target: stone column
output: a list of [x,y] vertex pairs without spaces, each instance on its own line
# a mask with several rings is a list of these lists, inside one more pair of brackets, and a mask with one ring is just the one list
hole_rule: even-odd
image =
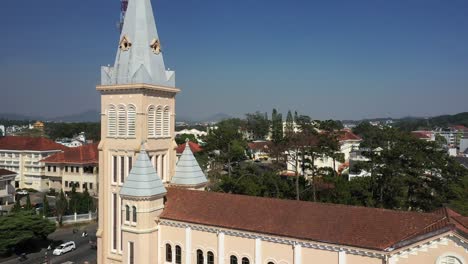
[[192,231],[190,227],[187,227],[185,230],[185,256],[186,258],[185,263],[187,264],[191,264],[192,256]]
[[224,240],[225,234],[223,232],[219,232],[221,233],[218,233],[218,264],[224,264]]

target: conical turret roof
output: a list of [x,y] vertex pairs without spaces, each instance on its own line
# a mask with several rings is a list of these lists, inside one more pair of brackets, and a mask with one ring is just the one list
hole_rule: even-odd
[[176,166],[175,174],[171,181],[171,185],[182,186],[198,186],[204,184],[208,182],[206,177],[199,165],[191,150],[187,140],[185,148]]
[[170,87],[175,87],[175,72],[166,70],[165,66],[160,42],[157,31],[151,3],[151,0],[130,0],[127,9],[120,39],[120,44],[117,53],[114,67],[102,67],[101,78],[102,85],[136,84],[140,83]]
[[147,154],[143,147],[142,148],[124,184],[120,191],[120,195],[138,197],[144,197],[160,195],[166,194],[166,190],[161,180],[153,166]]

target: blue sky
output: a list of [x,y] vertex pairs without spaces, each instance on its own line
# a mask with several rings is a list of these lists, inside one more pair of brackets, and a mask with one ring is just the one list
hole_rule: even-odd
[[[289,108],[319,119],[355,119],[377,117],[425,116],[456,113],[468,110],[468,0],[326,0],[321,1],[301,0],[284,1],[272,0],[152,0],[160,39],[163,46],[166,66],[176,70],[176,83],[182,90],[177,99],[177,113],[179,117],[201,118],[220,112],[238,116],[258,110],[271,112],[273,106],[285,113]],[[81,0],[77,1],[55,0],[16,0],[2,1],[0,65],[1,95],[0,112],[13,112],[23,114],[37,114],[51,117],[99,108],[99,97],[94,87],[99,82],[100,65],[113,64],[119,37],[116,23],[119,18],[119,0]]]

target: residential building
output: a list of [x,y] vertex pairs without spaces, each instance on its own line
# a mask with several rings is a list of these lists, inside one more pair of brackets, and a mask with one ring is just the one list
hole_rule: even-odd
[[197,153],[201,151],[202,151],[202,147],[198,144],[194,142],[188,141],[188,142],[184,144],[179,144],[176,149],[177,160],[179,160],[180,156],[181,156],[185,149],[187,144],[190,148],[192,152],[193,153]]
[[62,152],[52,155],[40,161],[45,164],[45,177],[49,179],[49,188],[57,190],[71,191],[74,186],[77,192],[82,192],[86,189],[92,195],[98,195],[98,144],[90,144],[79,147],[71,148]]
[[5,127],[4,125],[0,125],[0,136],[6,136],[6,132]]
[[15,172],[3,169],[0,169],[0,205],[7,205],[10,203],[14,203],[15,201],[15,189],[13,185],[12,184],[17,174]]
[[427,141],[435,141],[435,136],[436,134],[432,131],[422,130],[418,130],[420,131],[412,131],[411,134],[419,139]]
[[78,147],[82,146],[87,143],[85,134],[86,133],[82,132],[72,138],[65,138],[57,139],[56,142],[57,143],[61,144],[68,147]]
[[31,137],[8,136],[0,138],[0,168],[6,169],[17,173],[15,180],[15,188],[31,188],[40,191],[47,191],[49,188],[49,182],[44,173],[45,169],[44,164],[40,161],[51,155],[67,150],[68,148],[62,145],[56,143],[46,138],[40,137]]
[[44,131],[44,123],[39,121],[36,121],[33,125],[32,129],[33,128],[41,131]]
[[99,145],[99,214],[97,263],[102,264],[148,264],[152,263],[191,264],[304,264],[314,263],[347,264],[424,264],[429,263],[444,264],[448,263],[465,264],[468,259],[468,218],[446,208],[430,213],[406,212],[360,207],[252,197],[203,191],[208,182],[196,160],[188,143],[176,164],[174,137],[174,118],[175,97],[179,90],[175,88],[174,73],[166,71],[164,64],[150,0],[130,0],[125,18],[115,65],[102,68],[102,84],[96,87],[101,94],[102,119],[101,124],[102,139]]
[[195,129],[182,129],[184,130],[177,131],[175,132],[175,136],[177,137],[181,135],[187,134],[188,135],[194,135],[197,140],[201,137],[208,135],[206,131],[202,131]]
[[248,143],[248,150],[253,160],[262,160],[269,159],[270,157],[270,149],[272,144],[271,141],[270,141],[259,140]]

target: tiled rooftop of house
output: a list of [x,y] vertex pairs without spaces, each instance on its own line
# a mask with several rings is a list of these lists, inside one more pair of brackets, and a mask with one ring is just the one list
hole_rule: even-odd
[[[191,148],[192,153],[196,153],[202,151],[202,147],[198,144],[190,141],[189,144],[190,150]],[[178,145],[176,149],[176,153],[178,154],[182,154],[185,149],[186,144],[184,143],[179,145]]]
[[68,147],[64,146],[53,141],[47,138],[41,137],[34,137],[12,136],[0,137],[0,150],[20,150],[25,151],[23,150],[36,151],[44,151],[61,150],[63,151],[69,149]]
[[97,146],[98,148],[98,143],[91,144],[82,146],[74,148],[69,148],[63,152],[58,153],[46,158],[41,162],[50,163],[61,163],[84,164],[98,164],[98,158],[99,156]]

